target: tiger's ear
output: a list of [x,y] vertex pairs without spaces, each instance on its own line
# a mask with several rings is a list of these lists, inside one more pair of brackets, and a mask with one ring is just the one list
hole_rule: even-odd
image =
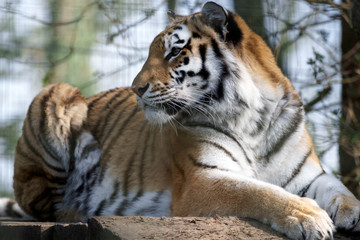
[[226,26],[228,13],[226,9],[219,5],[214,2],[206,2],[203,7],[201,11],[201,13],[204,19],[206,24],[213,28],[219,35],[221,40],[224,40],[225,35],[227,32]]
[[172,10],[168,10],[167,13],[168,17],[171,22],[175,22],[180,16],[175,14]]

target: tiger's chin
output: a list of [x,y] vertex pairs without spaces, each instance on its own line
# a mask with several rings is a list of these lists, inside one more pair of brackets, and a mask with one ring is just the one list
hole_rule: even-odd
[[156,109],[151,107],[145,107],[143,108],[145,115],[145,117],[151,124],[156,125],[163,125],[170,121],[175,116],[172,116],[165,112],[160,109]]
[[167,108],[162,107],[157,107],[150,105],[146,104],[143,100],[138,98],[138,105],[143,109],[145,116],[145,117],[151,124],[156,125],[163,125],[175,118],[178,113],[181,109]]

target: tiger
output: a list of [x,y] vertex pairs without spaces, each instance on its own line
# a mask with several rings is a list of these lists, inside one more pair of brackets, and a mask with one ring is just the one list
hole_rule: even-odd
[[170,24],[152,40],[147,59],[130,87],[115,88],[85,98],[78,89],[62,82],[45,87],[32,101],[24,121],[23,130],[15,151],[14,180],[13,184],[15,199],[24,212],[37,220],[54,221],[85,221],[93,215],[122,216],[136,215],[159,217],[182,216],[234,216],[242,218],[252,218],[268,225],[292,239],[332,239],[334,230],[360,231],[360,202],[338,179],[323,170],[310,136],[305,125],[305,115],[302,100],[289,79],[281,72],[269,47],[258,35],[251,30],[241,17],[214,2],[207,2],[202,6],[201,11],[187,16],[180,16],[169,10]]

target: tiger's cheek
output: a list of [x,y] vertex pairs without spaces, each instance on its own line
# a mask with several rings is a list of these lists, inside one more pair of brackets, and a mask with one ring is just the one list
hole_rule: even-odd
[[177,86],[182,90],[189,88],[198,87],[198,82],[202,80],[201,79],[198,73],[201,69],[201,60],[199,57],[193,56],[189,54],[189,51],[185,51],[181,53],[182,57],[173,68],[171,68],[169,73],[170,79],[170,81],[173,81],[175,86]]

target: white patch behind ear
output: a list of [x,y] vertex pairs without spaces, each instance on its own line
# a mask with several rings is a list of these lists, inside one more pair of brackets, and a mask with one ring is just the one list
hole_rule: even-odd
[[[188,41],[191,36],[191,34],[189,30],[186,25],[181,25],[181,29],[177,29],[170,35],[166,37],[164,41],[164,45],[166,48],[166,50],[164,56],[165,57],[171,52],[173,47],[176,47],[181,49],[186,45]],[[179,41],[180,39],[180,43]]]

